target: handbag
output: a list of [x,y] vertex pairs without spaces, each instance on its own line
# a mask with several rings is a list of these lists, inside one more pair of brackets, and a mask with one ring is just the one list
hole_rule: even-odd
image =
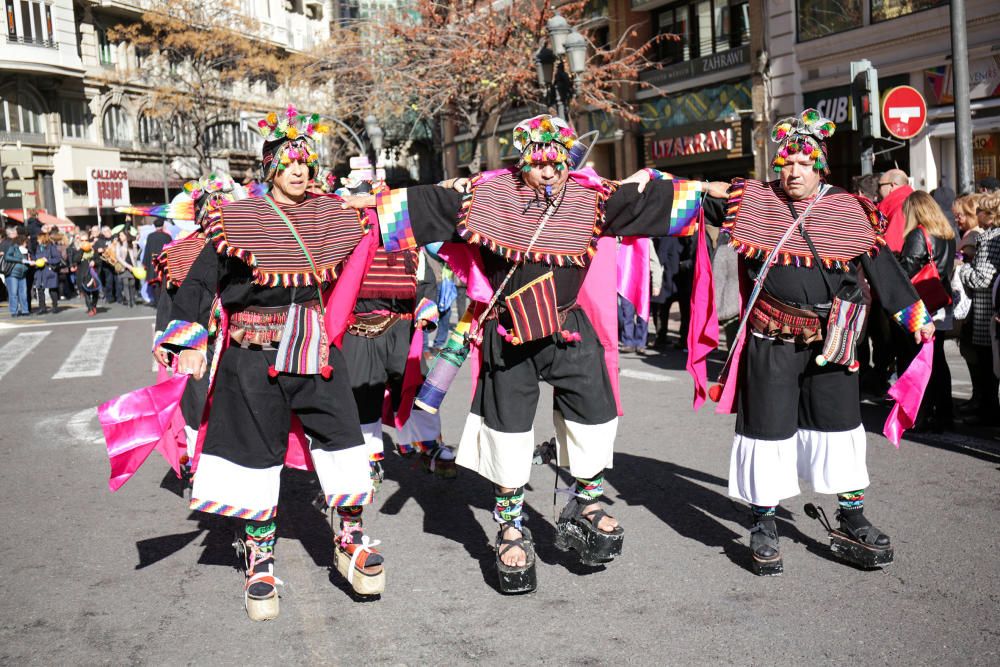
[[952,298],[944,286],[934,258],[933,251],[929,235],[923,227],[919,227],[924,237],[928,253],[928,262],[911,278],[911,282],[914,286],[919,296],[930,313],[952,304]]
[[0,272],[5,276],[10,276],[12,273],[16,263],[10,260],[4,255],[0,255]]

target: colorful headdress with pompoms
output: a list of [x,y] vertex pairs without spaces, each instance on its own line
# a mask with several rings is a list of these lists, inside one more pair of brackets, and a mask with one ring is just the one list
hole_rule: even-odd
[[561,118],[545,114],[521,121],[513,130],[513,146],[522,155],[517,166],[524,171],[529,171],[533,165],[544,162],[555,163],[557,169],[561,170],[575,166],[573,147],[577,144],[578,136],[572,127]]
[[329,126],[321,122],[319,114],[300,114],[293,105],[289,105],[284,113],[271,112],[257,123],[257,130],[265,140],[262,156],[262,167],[265,180],[270,181],[276,172],[284,169],[294,161],[305,162],[312,171],[318,167],[319,157],[313,146],[320,135],[329,132]]
[[170,219],[184,227],[182,223],[198,221],[200,222],[209,208],[257,195],[249,192],[227,174],[212,173],[205,178],[189,181],[183,186],[181,195],[175,198],[171,203],[151,206],[116,207],[116,211],[127,214],[159,217]]
[[772,163],[774,171],[779,172],[789,156],[796,153],[804,153],[814,160],[814,169],[825,174],[829,173],[825,141],[834,134],[836,127],[833,121],[822,117],[817,110],[810,108],[803,111],[799,117],[788,117],[777,122],[771,130],[771,140],[779,145]]

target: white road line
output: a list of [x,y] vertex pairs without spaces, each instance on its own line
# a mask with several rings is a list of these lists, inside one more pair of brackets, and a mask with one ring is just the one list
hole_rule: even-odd
[[139,316],[137,317],[126,317],[101,319],[75,320],[60,322],[50,322],[31,324],[13,324],[0,322],[0,331],[10,331],[30,328],[64,326],[80,324],[87,324],[91,325],[115,322],[125,322],[134,321],[155,320],[155,316]]
[[12,369],[52,332],[45,331],[43,332],[23,333],[19,334],[5,344],[0,349],[0,379]]
[[629,369],[620,369],[620,376],[624,377],[655,382],[672,382],[675,378],[663,374]]
[[104,364],[110,349],[117,326],[99,327],[88,328],[80,340],[52,379],[58,379],[100,376],[103,372]]

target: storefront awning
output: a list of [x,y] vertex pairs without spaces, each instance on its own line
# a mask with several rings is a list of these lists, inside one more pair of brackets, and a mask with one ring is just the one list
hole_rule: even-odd
[[[42,224],[51,224],[55,226],[63,232],[73,232],[77,230],[77,225],[71,221],[54,216],[42,210],[37,210],[35,215]],[[5,218],[9,218],[20,223],[24,223],[23,209],[5,209],[0,212]]]

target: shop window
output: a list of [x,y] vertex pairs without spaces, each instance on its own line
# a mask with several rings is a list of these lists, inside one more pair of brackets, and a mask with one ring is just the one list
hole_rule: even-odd
[[61,115],[62,133],[64,138],[85,139],[89,137],[89,128],[92,118],[90,111],[85,101],[81,99],[63,99],[61,107]]
[[657,43],[656,52],[657,60],[665,65],[708,56],[741,46],[749,43],[749,5],[747,0],[701,0],[696,2],[672,6],[654,14],[654,25],[659,35],[676,35],[680,39],[663,39]]
[[130,148],[133,140],[132,128],[127,113],[120,105],[110,105],[103,115],[102,131],[105,145],[123,148]]
[[874,23],[892,19],[909,14],[948,4],[948,0],[871,0],[871,22]]
[[798,40],[802,42],[861,27],[863,23],[863,0],[797,0]]
[[0,133],[13,140],[22,137],[29,139],[45,138],[44,117],[41,106],[34,98],[24,93],[11,90],[0,92]]

